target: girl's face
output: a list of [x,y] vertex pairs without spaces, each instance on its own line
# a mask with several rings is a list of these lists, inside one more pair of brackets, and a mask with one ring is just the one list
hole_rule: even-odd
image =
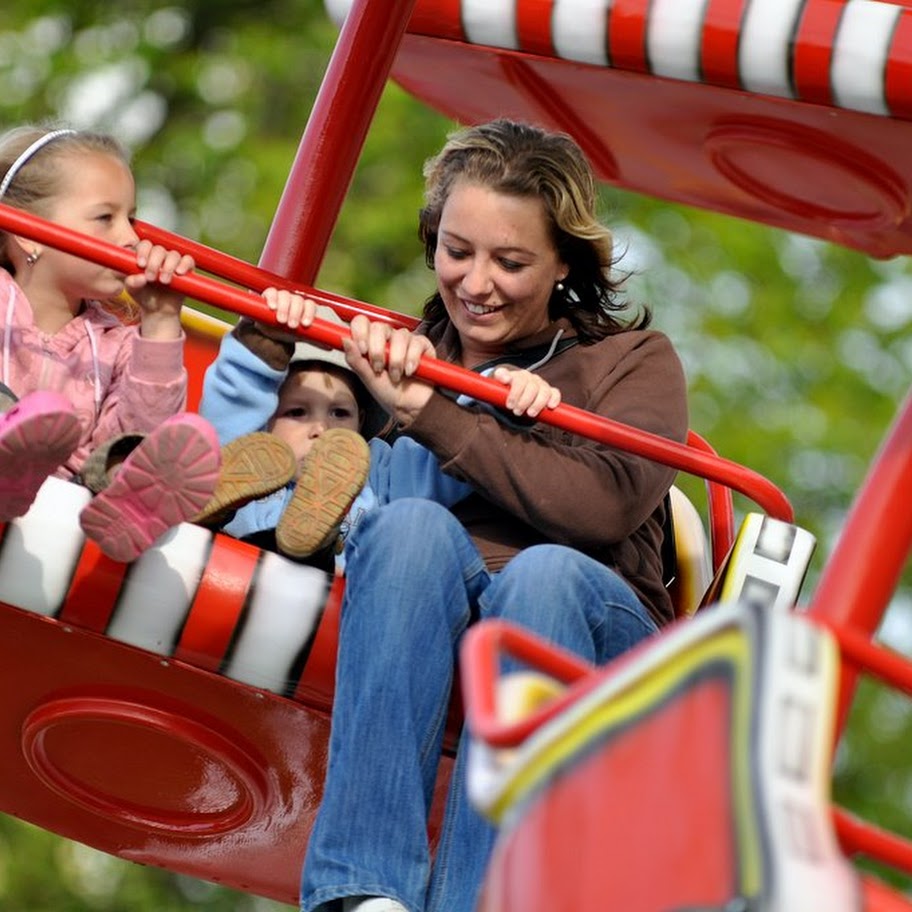
[[360,427],[360,410],[351,385],[340,376],[330,371],[316,369],[301,371],[290,376],[280,389],[278,405],[270,424],[270,430],[291,446],[299,463],[309,452],[315,440],[330,428],[345,428],[358,432]]
[[[135,183],[130,169],[118,158],[102,153],[80,153],[60,155],[61,191],[49,201],[46,217],[51,221],[119,246],[132,249],[140,241],[133,227],[135,212]],[[123,274],[51,248],[44,248],[37,266],[41,267],[41,280],[49,291],[60,291],[72,304],[87,299],[106,299],[117,295],[124,289]]]
[[549,326],[548,305],[555,283],[566,277],[569,269],[560,259],[549,232],[544,205],[540,199],[506,195],[477,184],[456,181],[442,209],[434,262],[438,287],[449,317],[458,332],[462,346],[464,366],[471,367],[502,354],[507,344],[535,334]]

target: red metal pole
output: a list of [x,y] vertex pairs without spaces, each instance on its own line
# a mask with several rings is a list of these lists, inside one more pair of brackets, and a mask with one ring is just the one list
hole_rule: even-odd
[[264,268],[312,286],[315,281],[339,213],[352,178],[365,139],[416,0],[387,0],[383,4],[367,0],[355,0],[341,31],[307,125],[259,262]]
[[[709,509],[712,555],[712,565],[714,570],[720,567],[733,543],[735,534],[734,509],[731,489],[707,479],[706,486]],[[692,430],[688,433],[688,445],[704,451],[715,454],[715,449],[701,436]]]
[[[190,239],[137,219],[134,226],[139,236],[158,244],[190,254],[199,268],[249,289],[260,292],[271,286],[297,291],[301,287],[288,279]],[[332,300],[333,306],[345,320],[350,320],[356,313],[362,313],[375,320],[381,320],[397,326],[413,329],[419,324],[419,318],[409,315],[397,313],[375,305],[321,292],[324,297]]]
[[[869,638],[875,633],[889,605],[912,547],[912,510],[909,506],[909,493],[912,489],[912,398],[907,398],[885,439],[852,506],[838,540],[823,570],[807,613],[821,623],[838,631],[844,628]],[[844,723],[857,680],[857,672],[844,666],[840,681],[838,712],[839,730]]]
[[[566,404],[562,404],[555,409],[548,409],[538,418],[542,422],[626,451],[632,452],[701,477],[722,483],[748,496],[772,516],[790,522],[793,516],[791,506],[784,494],[772,483],[754,471],[712,454],[629,426]],[[136,273],[135,253],[0,203],[0,228],[85,258],[125,274]],[[274,322],[272,313],[259,296],[196,273],[172,278],[172,287],[191,298],[261,321]],[[499,407],[505,407],[507,389],[496,381],[432,357],[423,356],[415,375],[438,386],[459,392]],[[349,331],[328,321],[317,318],[309,328],[299,330],[300,336],[340,350]],[[301,291],[319,302],[334,308],[337,301],[318,290],[302,286]]]

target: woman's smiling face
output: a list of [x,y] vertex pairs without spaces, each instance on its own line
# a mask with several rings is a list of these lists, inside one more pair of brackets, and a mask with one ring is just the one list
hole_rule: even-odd
[[471,367],[502,354],[507,344],[531,336],[549,325],[548,306],[555,283],[566,277],[569,269],[560,259],[550,234],[544,204],[538,198],[507,195],[478,184],[456,181],[442,209],[434,261],[438,287],[449,317],[458,333],[462,345],[464,366]]

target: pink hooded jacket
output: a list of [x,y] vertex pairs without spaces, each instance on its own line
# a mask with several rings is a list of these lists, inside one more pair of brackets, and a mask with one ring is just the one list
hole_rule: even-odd
[[10,274],[0,267],[0,329],[2,368],[0,379],[20,398],[36,390],[54,390],[67,396],[73,404],[84,428],[79,446],[69,461],[56,472],[59,477],[70,478],[77,474],[89,453],[100,443],[125,432],[146,433],[186,407],[187,376],[183,361],[184,338],[166,341],[142,339],[137,326],[126,326],[94,302],[53,336],[36,328],[31,305]]

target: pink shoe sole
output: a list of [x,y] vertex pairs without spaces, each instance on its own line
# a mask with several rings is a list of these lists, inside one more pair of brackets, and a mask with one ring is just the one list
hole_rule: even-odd
[[115,560],[126,562],[134,560],[168,529],[195,516],[211,497],[219,476],[220,458],[217,434],[208,422],[196,415],[185,413],[170,418],[152,432],[133,450],[117,472],[111,484],[94,498],[82,511],[79,521],[86,536],[96,542],[104,553]]
[[29,394],[0,416],[0,521],[4,522],[23,515],[28,511],[44,481],[62,465],[77,448],[82,433],[81,424],[68,399],[57,393],[40,391]]

